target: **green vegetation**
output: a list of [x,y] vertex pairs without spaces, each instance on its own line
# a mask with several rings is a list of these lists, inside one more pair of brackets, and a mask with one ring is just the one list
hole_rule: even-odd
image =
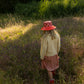
[[[43,21],[45,20],[35,20],[31,19],[29,20],[19,16],[13,15],[9,14],[11,15],[0,15],[0,37],[0,69],[1,67],[0,74],[0,82],[3,82],[0,84],[23,84],[24,81],[24,84],[30,83],[28,84],[48,84],[48,76],[46,71],[45,70],[41,70],[40,63],[40,38],[42,35],[42,31],[40,30],[43,25]],[[60,58],[60,66],[55,77],[56,79],[56,81],[55,82],[59,84],[83,84],[84,82],[84,75],[83,77],[84,71],[84,49],[84,28],[83,30],[84,24],[84,17],[65,17],[63,18],[58,18],[60,19],[53,18],[55,19],[51,18],[50,20],[52,20],[53,24],[57,26],[57,28],[56,30],[60,33],[61,37],[61,50],[59,54]],[[48,19],[44,19],[47,20],[49,20]]]
[[12,78],[12,79],[6,75],[4,71],[0,70],[0,84],[23,84],[22,78],[21,80],[20,78],[16,76],[16,78]]
[[48,0],[44,0],[44,1],[37,2],[33,2],[29,4],[25,4],[21,3],[23,4],[20,3],[16,5],[15,9],[15,13],[29,17],[36,18],[34,19],[41,18],[41,19],[44,18],[57,17],[72,16],[78,16],[82,15],[80,16],[84,15],[84,3],[83,5],[84,1],[82,0],[50,0],[52,1]]
[[73,16],[83,16],[84,14],[84,0],[10,0],[12,1],[1,0],[0,3],[0,13],[10,13],[26,16],[31,18],[32,17],[33,19],[37,19],[42,18],[40,19],[44,18],[57,17]]

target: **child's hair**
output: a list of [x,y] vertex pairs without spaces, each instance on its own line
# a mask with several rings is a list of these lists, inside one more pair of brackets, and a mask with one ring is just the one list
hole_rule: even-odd
[[56,38],[57,33],[59,35],[57,31],[54,29],[53,30],[45,31],[44,30],[44,34],[43,38],[45,38],[49,33],[53,41],[53,39],[57,39]]

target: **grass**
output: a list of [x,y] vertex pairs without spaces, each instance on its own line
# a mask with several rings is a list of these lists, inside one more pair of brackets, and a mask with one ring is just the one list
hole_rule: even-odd
[[23,84],[22,78],[21,80],[19,77],[13,78],[12,79],[9,77],[4,77],[6,76],[4,71],[0,69],[0,84]]
[[[2,74],[0,74],[2,78],[0,78],[0,82],[3,82],[2,84],[4,84],[4,81],[5,80],[6,80],[6,83],[9,84],[23,84],[23,80],[24,82],[24,84],[28,84],[26,83],[33,84],[48,84],[48,76],[46,71],[45,70],[41,70],[40,65],[40,38],[42,35],[42,31],[40,30],[43,25],[43,21],[49,19],[39,20],[32,20],[26,19],[22,17],[9,14],[11,15],[1,15],[0,18],[0,23],[1,21],[0,28],[0,69],[1,67],[0,73]],[[66,17],[62,18],[58,18],[60,19],[52,18],[48,20],[52,20],[53,24],[56,25],[57,29],[56,30],[60,33],[61,37],[61,50],[59,54],[60,58],[60,66],[58,70],[57,69],[57,74],[55,77],[56,81],[55,82],[59,84],[83,84],[84,81],[83,80],[84,76],[83,75],[84,67],[83,69],[84,59],[83,61],[84,53],[84,28],[83,30],[84,24],[84,17]],[[5,77],[5,79],[4,79],[4,75]]]

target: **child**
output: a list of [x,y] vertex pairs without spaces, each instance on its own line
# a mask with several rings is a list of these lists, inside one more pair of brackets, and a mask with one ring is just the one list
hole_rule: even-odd
[[49,79],[50,84],[54,84],[55,79],[53,78],[53,74],[55,70],[59,68],[59,58],[58,54],[60,49],[60,37],[56,30],[55,29],[56,27],[52,25],[52,22],[50,21],[46,21],[42,24],[45,26],[40,29],[44,31],[44,35],[41,37],[41,46],[40,53],[41,63],[42,69],[46,69],[48,72],[49,78],[50,80]]

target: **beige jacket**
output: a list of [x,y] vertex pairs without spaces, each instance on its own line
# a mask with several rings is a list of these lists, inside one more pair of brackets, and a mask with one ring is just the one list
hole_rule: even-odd
[[44,58],[44,56],[53,56],[57,54],[58,55],[60,48],[60,38],[59,34],[56,34],[56,39],[53,39],[52,41],[50,34],[49,34],[44,38],[43,39],[44,35],[41,39],[41,44],[40,55],[40,59],[43,60]]

